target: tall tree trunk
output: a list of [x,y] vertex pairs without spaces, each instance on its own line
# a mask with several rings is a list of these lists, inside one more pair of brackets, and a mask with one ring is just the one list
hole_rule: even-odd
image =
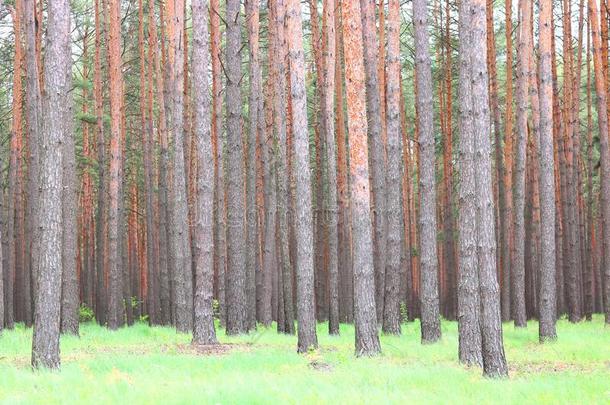
[[215,244],[218,286],[218,298],[220,309],[220,319],[221,325],[226,325],[226,304],[225,293],[226,263],[226,210],[224,166],[224,138],[222,134],[222,92],[220,32],[220,15],[219,0],[210,0],[210,25],[212,69],[212,130],[213,144],[217,148],[214,152],[215,170]]
[[325,104],[322,52],[323,43],[320,36],[319,21],[317,6],[317,0],[309,0],[310,20],[312,35],[312,48],[316,74],[316,93],[317,102],[314,102],[314,112],[313,117],[315,161],[315,172],[314,176],[315,186],[314,196],[316,208],[314,212],[315,264],[315,291],[317,320],[322,321],[328,318],[327,298],[327,264],[325,260],[325,251],[328,245],[326,241],[327,221],[325,209],[325,197],[324,178],[327,170],[325,157],[326,145],[324,134],[326,126],[324,112]]
[[367,112],[369,149],[370,153],[369,160],[371,179],[372,210],[374,225],[374,249],[373,253],[375,274],[375,287],[376,319],[381,322],[383,315],[383,300],[385,291],[384,284],[385,279],[386,219],[385,205],[386,195],[385,151],[382,137],[381,104],[377,65],[377,59],[378,43],[376,35],[375,12],[375,0],[360,0],[360,7],[361,11],[364,59],[364,65],[366,76],[366,102]]
[[[507,260],[504,256],[506,242],[504,238],[506,234],[504,230],[508,222],[504,214],[506,211],[505,203],[506,205],[504,178],[504,162],[501,144],[502,142],[501,116],[498,99],[498,87],[496,65],[496,53],[495,36],[493,22],[493,0],[487,0],[486,5],[487,57],[487,61],[489,69],[490,91],[490,104],[494,133],[495,165],[497,188],[498,192],[497,197],[498,208],[496,212],[496,219],[497,228],[496,239],[498,243],[497,257],[500,262],[498,279],[501,279],[507,271]],[[502,305],[502,319],[508,321],[510,313],[510,301],[505,302],[501,299]],[[507,292],[509,287],[502,281],[501,295],[506,301]]]
[[520,23],[518,37],[518,54],[519,62],[518,69],[519,73],[517,87],[517,118],[518,134],[516,147],[514,189],[514,244],[513,261],[511,265],[512,275],[512,301],[515,326],[520,327],[526,326],[525,298],[525,224],[524,220],[525,202],[525,173],[528,127],[527,123],[528,119],[528,85],[529,77],[531,38],[531,8],[527,0],[519,0],[520,16]]
[[505,114],[504,137],[504,157],[503,161],[504,167],[503,171],[504,175],[504,211],[500,213],[504,219],[504,225],[501,230],[502,234],[501,258],[502,272],[501,299],[502,321],[509,321],[511,314],[511,272],[513,237],[513,141],[514,137],[513,130],[514,117],[513,110],[513,62],[512,39],[512,0],[505,0],[506,24],[505,23],[506,38],[506,81],[505,85],[506,91],[505,101],[506,105]]
[[171,192],[172,208],[170,217],[171,239],[171,245],[173,260],[173,269],[175,324],[178,332],[188,332],[192,330],[193,318],[192,260],[189,230],[187,192],[184,143],[184,74],[184,59],[185,45],[183,41],[184,19],[184,0],[175,0],[174,4],[175,8],[168,18],[173,27],[173,37],[170,37],[169,56],[171,67],[171,87],[172,105],[170,117],[171,129],[173,137],[172,185]]
[[373,265],[373,253],[370,210],[370,201],[367,138],[367,121],[365,113],[365,79],[363,51],[362,20],[359,2],[344,2],[341,7],[346,77],[348,128],[350,139],[350,173],[353,246],[354,274],[354,314],[356,331],[355,338],[355,351],[358,356],[369,356],[378,354],[381,349],[378,336],[375,306],[375,269]]
[[445,214],[443,221],[445,273],[446,280],[444,314],[448,319],[455,320],[457,304],[457,278],[455,250],[454,239],[455,241],[454,230],[455,224],[453,206],[453,136],[452,113],[453,106],[452,95],[452,52],[450,27],[451,23],[450,0],[446,0],[446,4],[445,27],[444,38],[445,60],[444,77],[446,93],[446,117],[445,134],[443,142],[443,153],[444,207]]
[[246,200],[247,220],[247,267],[246,282],[248,321],[248,330],[256,329],[256,294],[255,275],[260,271],[259,258],[257,210],[256,201],[256,181],[257,177],[256,168],[256,148],[260,117],[258,116],[260,99],[262,93],[261,80],[261,72],[259,60],[259,0],[249,0],[246,4],[246,17],[248,28],[249,60],[250,61],[249,74],[250,91],[248,100],[249,124],[247,151],[247,180],[246,184],[247,190]]
[[400,9],[399,0],[389,0],[388,9],[387,86],[387,144],[388,162],[387,179],[386,183],[388,187],[387,198],[387,254],[385,274],[385,297],[383,323],[383,332],[391,334],[400,334],[400,294],[402,209],[401,200],[401,154],[400,91]]
[[21,22],[22,14],[22,0],[17,0],[12,13],[15,42],[15,50],[13,64],[13,87],[12,114],[12,125],[10,137],[8,175],[8,192],[7,233],[8,243],[7,268],[5,268],[5,315],[6,326],[9,330],[14,328],[15,314],[19,315],[20,306],[19,299],[19,281],[20,273],[18,269],[18,242],[16,216],[16,205],[19,193],[18,186],[18,178],[20,170],[23,127],[23,88],[22,84],[23,62],[23,54]]
[[484,374],[489,377],[500,377],[507,376],[508,372],[503,345],[499,287],[496,274],[496,246],[494,234],[494,215],[491,164],[491,146],[488,131],[490,120],[487,65],[485,55],[473,50],[485,49],[486,41],[485,13],[486,7],[485,0],[469,0],[469,9],[471,20],[470,26],[472,31],[471,44],[472,48],[470,76],[472,85],[473,103],[473,128],[475,144],[475,155],[477,159],[477,220],[479,227],[479,232],[477,246],[480,288],[481,316],[481,325]]
[[459,53],[460,57],[459,76],[460,117],[459,124],[460,133],[459,152],[460,181],[459,194],[459,217],[458,304],[459,358],[460,362],[469,366],[474,365],[483,366],[480,317],[481,305],[480,301],[477,250],[478,233],[476,200],[477,196],[474,131],[473,124],[473,94],[470,82],[470,65],[472,36],[469,28],[471,24],[471,17],[468,10],[469,2],[461,0],[459,11]]
[[213,225],[214,215],[213,208],[214,188],[214,178],[210,120],[211,104],[209,89],[207,68],[210,63],[210,57],[208,23],[208,0],[193,0],[192,5],[193,31],[193,51],[192,76],[197,79],[193,80],[194,132],[196,139],[198,167],[197,186],[197,201],[194,250],[196,261],[195,271],[194,316],[193,343],[198,344],[213,344],[217,343],[214,324],[212,304],[213,296]]
[[324,47],[323,74],[324,98],[323,107],[326,153],[328,188],[327,202],[328,206],[327,214],[328,228],[328,245],[329,301],[329,334],[334,335],[339,334],[339,258],[337,181],[337,162],[335,138],[334,105],[335,79],[335,54],[336,50],[335,27],[335,7],[334,0],[324,0],[323,6],[323,33]]
[[[264,206],[265,210],[264,219],[263,266],[262,265],[263,277],[262,312],[261,321],[266,326],[270,326],[273,319],[273,304],[274,300],[273,281],[278,270],[275,239],[276,231],[277,199],[276,201],[275,142],[273,127],[273,95],[275,75],[271,67],[264,92],[265,130],[261,137],[263,144],[261,149],[264,179]],[[274,38],[269,38],[268,61],[273,64],[273,55],[275,51],[271,43]],[[273,24],[270,18],[269,25],[269,33]]]
[[289,184],[290,172],[288,164],[287,148],[287,108],[288,104],[286,92],[286,46],[284,38],[284,27],[285,11],[284,0],[276,0],[273,4],[273,45],[274,49],[275,83],[274,92],[275,126],[277,133],[277,150],[276,165],[277,185],[276,189],[277,203],[278,238],[279,280],[279,287],[281,294],[278,304],[278,308],[281,313],[283,322],[279,322],[280,317],[278,314],[278,330],[291,334],[294,334],[294,322],[292,276],[292,269],[289,248],[288,210],[289,200]]
[[[158,181],[159,194],[158,198],[159,234],[158,238],[159,254],[159,300],[160,324],[167,325],[171,324],[170,279],[169,247],[170,235],[168,225],[169,208],[168,203],[168,183],[169,179],[168,168],[168,133],[166,113],[167,102],[166,97],[166,82],[164,73],[161,69],[161,59],[164,59],[165,51],[163,36],[161,34],[161,58],[157,49],[157,35],[156,24],[150,24],[151,33],[152,57],[154,61],[154,66],[156,78],[156,86],[159,112],[158,121],[160,144],[160,151]],[[163,7],[160,7],[160,18],[162,25],[164,21]],[[149,7],[152,11],[155,7]]]
[[298,336],[298,352],[303,353],[318,346],[316,331],[316,323],[314,295],[313,231],[313,216],[311,204],[311,173],[309,165],[309,138],[307,122],[307,105],[305,81],[303,39],[300,4],[300,0],[288,0],[286,11],[286,37],[288,45],[288,56],[290,64],[290,75],[293,115],[292,128],[293,132],[295,164],[294,170],[296,186],[296,235],[298,242],[297,246],[296,275]]
[[[27,140],[28,148],[27,164],[28,168],[26,208],[27,215],[26,226],[26,253],[26,275],[30,281],[30,297],[34,290],[35,270],[37,266],[35,261],[38,256],[37,249],[38,231],[37,233],[39,216],[37,210],[39,198],[39,190],[38,185],[40,161],[40,155],[39,146],[41,142],[42,124],[42,112],[39,76],[39,68],[36,52],[35,0],[24,0],[25,38],[26,80],[26,114],[28,125],[28,136]],[[32,317],[33,300],[30,299],[29,315],[26,320],[26,324],[31,325]]]
[[243,145],[241,133],[241,98],[240,91],[241,69],[241,61],[240,50],[241,46],[240,15],[240,0],[228,0],[226,11],[227,28],[226,33],[226,71],[227,79],[226,90],[228,166],[227,171],[228,184],[227,191],[228,206],[227,241],[228,264],[227,269],[227,334],[239,334],[247,331],[246,284],[246,254],[244,220],[244,184]]
[[598,105],[598,117],[600,148],[600,157],[601,169],[600,178],[601,188],[600,195],[603,241],[603,275],[604,279],[605,313],[605,320],[606,324],[610,324],[610,153],[608,145],[608,117],[606,109],[607,103],[607,95],[600,52],[601,48],[599,33],[599,21],[597,5],[594,0],[589,0],[589,19],[591,26],[593,41],[593,52],[595,76],[595,81]]
[[540,90],[540,196],[541,222],[541,252],[539,314],[539,341],[543,341],[556,339],[555,320],[556,313],[555,258],[555,193],[554,170],[553,137],[552,125],[553,121],[551,58],[551,34],[552,0],[542,0],[540,3],[539,40],[540,59],[539,64]]
[[[148,14],[149,34],[148,41],[148,61],[141,61],[141,76],[148,62],[147,81],[147,108],[142,110],[143,122],[145,126],[143,138],[144,154],[143,158],[146,206],[145,228],[146,238],[147,280],[146,301],[149,318],[149,325],[158,324],[160,319],[157,310],[159,306],[159,298],[156,293],[158,289],[159,263],[159,250],[158,241],[155,237],[155,203],[153,163],[154,127],[154,103],[153,80],[156,55],[156,28],[154,0],[150,0]],[[142,20],[140,30],[141,34],[140,48],[140,57],[144,60],[144,24]],[[141,84],[145,79],[141,78]]]
[[336,87],[335,94],[335,120],[337,152],[337,184],[338,206],[338,254],[340,258],[338,262],[341,283],[340,292],[340,315],[342,320],[346,322],[353,322],[353,277],[350,209],[348,178],[347,147],[345,128],[345,123],[342,62],[343,48],[341,18],[339,0],[335,0],[335,32],[336,36],[335,47],[335,83]]
[[42,134],[41,177],[41,200],[46,204],[41,204],[39,212],[40,218],[40,249],[38,262],[37,281],[31,363],[34,368],[60,368],[59,346],[60,320],[60,302],[62,271],[62,230],[63,226],[62,207],[62,196],[63,178],[62,174],[63,160],[64,125],[70,94],[70,84],[67,80],[71,71],[72,61],[70,55],[70,10],[69,1],[59,0],[48,3],[47,9],[48,17],[44,64],[46,68],[44,73],[45,89],[43,100],[43,116],[44,130]]
[[[73,100],[68,98],[63,123],[64,127],[63,160],[63,185],[62,208],[63,222],[62,267],[61,324],[61,333],[79,335],[79,307],[80,301],[76,257],[78,247],[77,242],[78,233],[77,222],[78,197],[77,180],[77,172],[75,150],[75,143],[73,131]],[[66,83],[71,83],[72,77],[71,67],[66,73]]]
[[110,95],[111,136],[110,145],[109,196],[108,227],[108,263],[109,269],[108,292],[108,328],[113,330],[122,325],[124,317],[124,309],[122,299],[122,271],[119,263],[120,245],[120,224],[121,220],[119,206],[122,156],[121,125],[121,104],[123,85],[121,65],[120,32],[120,2],[116,0],[111,0],[109,4],[110,23],[109,34],[109,61]]
[[432,80],[427,21],[427,0],[414,0],[413,8],[415,29],[415,52],[418,90],[416,102],[418,106],[419,147],[421,156],[419,181],[420,203],[420,220],[421,270],[420,274],[421,284],[421,331],[422,343],[433,343],[440,339],[441,335],[440,324],[437,269],[436,219],[435,215],[436,205],[435,174],[435,146],[433,122],[432,87]]

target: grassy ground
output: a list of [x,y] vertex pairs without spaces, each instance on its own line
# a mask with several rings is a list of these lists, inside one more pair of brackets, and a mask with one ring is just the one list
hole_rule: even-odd
[[112,333],[94,324],[81,325],[81,338],[65,337],[61,341],[62,372],[34,372],[29,368],[31,331],[19,326],[14,331],[5,331],[0,338],[0,402],[5,403],[153,403],[172,404],[195,403],[251,404],[264,403],[348,404],[407,403],[522,403],[610,404],[610,328],[605,328],[601,316],[592,322],[570,325],[565,319],[558,323],[559,342],[541,345],[537,341],[537,324],[531,321],[526,330],[515,330],[511,323],[504,326],[506,354],[510,365],[510,379],[501,381],[484,379],[479,369],[466,369],[457,363],[457,323],[442,322],[443,338],[440,343],[428,346],[419,345],[419,323],[404,324],[402,337],[382,336],[383,355],[377,358],[356,359],[353,354],[354,329],[347,325],[341,325],[341,337],[328,337],[326,325],[318,325],[320,349],[307,355],[296,354],[296,337],[278,335],[274,329],[259,328],[258,332],[242,337],[226,337],[222,331],[219,339],[227,345],[221,350],[200,352],[189,346],[190,336],[177,334],[170,328],[150,328],[144,323]]

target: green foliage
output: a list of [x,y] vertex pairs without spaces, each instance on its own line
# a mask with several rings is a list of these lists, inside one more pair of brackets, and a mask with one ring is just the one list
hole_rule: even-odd
[[430,403],[523,404],[607,404],[610,399],[610,370],[607,363],[610,358],[610,328],[604,328],[603,316],[595,316],[592,322],[584,322],[574,325],[565,320],[558,321],[558,342],[542,345],[537,342],[538,324],[532,321],[526,329],[515,329],[512,324],[504,324],[504,341],[510,368],[510,379],[501,381],[485,379],[479,368],[466,368],[458,363],[457,322],[442,322],[443,339],[435,345],[420,345],[420,326],[418,322],[404,323],[402,337],[380,336],[384,355],[374,358],[355,358],[354,353],[354,326],[341,324],[341,336],[329,336],[327,324],[318,324],[319,349],[303,354],[296,354],[296,337],[276,333],[275,326],[268,328],[259,326],[255,334],[228,337],[219,328],[218,337],[222,343],[229,343],[220,354],[195,352],[190,346],[191,334],[178,334],[171,327],[150,327],[141,323],[112,332],[94,323],[81,325],[80,337],[61,336],[62,368],[60,372],[32,372],[30,365],[31,331],[19,325],[13,330],[6,330],[0,338],[0,403],[154,403],[175,404],[198,403],[248,404],[288,403],[295,404],[378,404]]
[[95,320],[95,315],[93,309],[83,303],[83,304],[80,305],[79,310],[79,322],[83,323],[90,322]]
[[400,318],[403,322],[407,320],[408,318],[408,310],[407,306],[405,302],[401,302],[400,305]]
[[214,298],[213,303],[213,313],[214,319],[220,320],[220,305],[218,300]]

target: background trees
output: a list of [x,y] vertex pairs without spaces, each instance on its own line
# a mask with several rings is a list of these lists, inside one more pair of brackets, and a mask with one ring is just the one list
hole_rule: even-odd
[[[574,323],[608,308],[610,227],[607,119],[607,18],[589,2],[587,20],[583,1],[518,2],[518,21],[513,19],[513,2],[470,1],[358,2],[309,1],[306,11],[294,0],[204,2],[78,1],[71,4],[17,0],[0,15],[11,29],[0,33],[0,132],[7,141],[0,148],[3,213],[2,328],[32,322],[32,313],[61,309],[61,331],[78,334],[78,305],[91,307],[98,322],[114,330],[135,319],[191,331],[196,320],[195,341],[213,343],[212,306],[229,334],[239,334],[276,321],[280,332],[294,333],[297,316],[300,352],[318,345],[314,317],[329,321],[329,333],[339,333],[339,321],[357,323],[356,353],[379,353],[378,329],[399,334],[401,321],[421,318],[423,343],[440,339],[440,315],[460,318],[460,361],[484,366],[488,375],[506,375],[499,316],[521,327],[534,317],[541,320],[540,340],[553,339],[555,318],[566,313]],[[61,222],[51,221],[57,191],[61,194]],[[38,285],[42,276],[62,303],[55,303]],[[52,24],[63,27],[67,19],[75,28],[67,35]],[[551,19],[549,7],[560,9],[562,18]],[[61,153],[42,146],[61,142]],[[61,162],[61,180],[53,177]],[[516,65],[511,46],[518,44]],[[61,266],[54,264],[59,249]],[[593,56],[593,77],[588,73]]]

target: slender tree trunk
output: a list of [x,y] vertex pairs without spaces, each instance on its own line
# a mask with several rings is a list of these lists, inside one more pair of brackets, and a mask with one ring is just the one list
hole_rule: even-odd
[[212,304],[213,294],[213,226],[214,214],[213,210],[214,182],[213,160],[211,142],[211,127],[210,122],[211,102],[209,90],[207,67],[210,63],[210,57],[208,23],[208,0],[193,0],[192,5],[193,31],[193,51],[192,76],[198,79],[193,80],[194,134],[196,139],[198,167],[197,186],[197,201],[194,250],[196,260],[195,275],[193,344],[213,344],[217,343],[214,324]]
[[104,112],[103,107],[103,99],[101,53],[102,29],[104,11],[100,9],[100,0],[95,0],[95,44],[94,67],[94,90],[96,125],[97,156],[98,172],[98,186],[96,223],[96,318],[99,324],[104,326],[107,317],[105,280],[106,256],[106,234],[107,212],[106,199],[107,201],[106,174],[106,166],[105,141],[103,117]]
[[375,13],[375,0],[360,0],[364,58],[364,65],[366,76],[366,102],[367,112],[369,149],[370,153],[369,160],[371,179],[372,210],[374,225],[374,249],[373,254],[375,274],[375,287],[376,319],[381,322],[383,315],[383,300],[385,292],[384,284],[385,280],[386,218],[385,206],[386,194],[385,151],[382,137],[381,104],[377,65],[377,56],[378,46],[376,34]]
[[313,229],[313,216],[311,204],[312,194],[309,161],[309,138],[307,122],[307,105],[304,66],[304,59],[302,26],[300,4],[299,0],[288,0],[286,11],[286,37],[288,45],[288,57],[290,64],[290,75],[293,115],[292,128],[293,132],[295,164],[294,170],[296,186],[296,235],[298,242],[297,246],[296,277],[298,334],[298,352],[303,353],[318,346],[317,340],[314,295]]
[[513,62],[512,39],[512,0],[505,0],[506,24],[505,23],[506,38],[506,81],[505,85],[506,91],[505,101],[506,105],[505,114],[504,139],[504,157],[503,161],[504,167],[503,171],[504,175],[504,211],[500,213],[504,219],[504,225],[501,230],[502,234],[501,258],[502,272],[501,300],[502,320],[507,322],[510,318],[511,312],[511,272],[513,237],[513,141],[514,137],[513,130],[514,117],[513,110]]
[[240,92],[241,66],[240,45],[241,41],[240,22],[240,0],[228,0],[226,15],[227,26],[226,35],[226,71],[227,78],[226,91],[228,164],[227,171],[228,184],[227,191],[227,213],[228,217],[227,230],[227,251],[228,255],[227,278],[227,334],[239,334],[247,331],[246,282],[247,273],[246,268],[246,254],[244,220],[244,188],[243,145],[241,133],[241,97]]
[[249,73],[250,91],[248,100],[249,122],[247,157],[247,205],[247,266],[246,285],[248,312],[248,330],[255,329],[256,325],[256,295],[255,274],[259,272],[258,253],[258,236],[256,196],[256,148],[259,124],[258,120],[262,118],[258,116],[260,99],[259,98],[262,93],[261,80],[261,71],[259,61],[259,0],[249,0],[246,4],[246,17],[248,29],[249,56],[250,60]]
[[[495,166],[497,187],[498,192],[497,197],[498,208],[496,212],[496,219],[497,228],[496,239],[498,243],[497,257],[500,261],[498,279],[502,280],[501,292],[501,296],[505,301],[509,287],[503,281],[503,275],[507,272],[506,259],[504,256],[506,242],[504,238],[506,234],[504,230],[508,222],[504,214],[506,211],[505,203],[506,205],[504,178],[504,162],[501,144],[502,142],[501,116],[498,99],[498,87],[496,65],[496,50],[495,37],[493,23],[493,0],[487,0],[486,5],[487,57],[490,85],[490,106],[494,131]],[[508,321],[510,313],[510,301],[506,302],[502,301],[502,319]]]
[[326,145],[324,134],[326,126],[324,112],[325,108],[322,51],[323,44],[320,35],[319,20],[316,0],[309,0],[310,20],[312,35],[312,48],[316,74],[316,93],[317,102],[314,102],[314,112],[312,125],[314,129],[315,172],[314,176],[315,186],[314,194],[316,207],[314,213],[315,263],[315,291],[317,320],[321,321],[326,320],[328,316],[327,309],[327,269],[325,260],[326,240],[326,223],[324,178],[326,173],[325,158]]
[[334,104],[335,80],[335,54],[336,50],[335,27],[335,7],[334,0],[324,0],[323,37],[324,42],[323,69],[324,100],[323,107],[326,153],[328,188],[327,202],[328,206],[328,244],[329,300],[329,334],[334,335],[339,334],[339,257],[337,184],[337,162],[335,137]]
[[[146,207],[145,229],[146,235],[147,281],[147,312],[149,316],[149,325],[158,324],[160,320],[157,310],[159,306],[159,297],[155,294],[158,290],[159,262],[159,250],[158,241],[155,237],[155,203],[153,163],[154,127],[153,107],[154,100],[153,83],[154,67],[156,56],[156,46],[155,9],[153,0],[149,0],[148,16],[149,32],[148,65],[147,110],[142,109],[143,120],[142,121],[146,128],[143,136],[144,156],[143,155]],[[140,56],[143,60],[144,46],[144,24],[142,21],[140,30],[142,38]],[[141,76],[146,66],[146,61],[142,61],[141,66]],[[141,83],[145,82],[142,77]]]
[[353,246],[354,274],[354,314],[356,330],[355,339],[355,351],[358,356],[370,356],[378,354],[381,349],[378,336],[375,306],[375,269],[373,265],[373,248],[371,228],[370,203],[367,138],[367,122],[365,112],[365,79],[363,51],[362,20],[359,2],[344,2],[341,7],[343,36],[345,48],[345,56],[348,127],[350,138],[350,173]]
[[[10,137],[8,175],[8,190],[7,235],[8,243],[7,266],[5,270],[5,317],[7,329],[14,329],[15,314],[19,315],[20,306],[19,299],[19,281],[20,275],[18,269],[18,246],[16,205],[19,193],[18,186],[18,179],[21,162],[21,149],[23,130],[23,88],[22,84],[23,62],[23,54],[21,22],[22,14],[22,0],[17,0],[12,10],[13,26],[15,41],[15,50],[13,64],[13,87],[12,114],[12,125]],[[21,320],[17,315],[17,321]]]
[[418,113],[419,145],[421,158],[419,182],[420,204],[421,286],[421,331],[422,343],[434,343],[441,338],[439,307],[437,268],[436,219],[435,215],[436,203],[435,176],[435,156],[433,119],[431,62],[429,52],[429,42],[427,28],[427,0],[414,0],[413,8],[415,29],[415,44],[418,90],[416,102],[418,106]]
[[466,365],[483,366],[480,317],[481,305],[480,301],[477,250],[478,233],[476,200],[477,196],[474,131],[473,124],[473,95],[470,80],[470,65],[472,36],[469,28],[471,24],[471,17],[468,10],[469,2],[461,0],[459,11],[459,53],[460,57],[459,76],[460,117],[459,124],[460,131],[459,154],[460,179],[459,196],[459,214],[458,307],[459,361]]
[[[28,126],[28,153],[27,164],[28,168],[26,208],[27,217],[26,224],[26,253],[26,277],[29,277],[29,291],[24,292],[31,295],[34,291],[34,285],[37,253],[38,227],[39,214],[37,210],[40,192],[38,187],[40,160],[39,146],[41,142],[42,124],[42,112],[39,76],[39,68],[36,52],[35,0],[24,0],[26,75],[26,110]],[[31,325],[32,317],[33,300],[30,299],[26,324]]]
[[[274,69],[270,67],[270,71],[265,88],[265,130],[263,138],[262,153],[264,180],[264,204],[265,210],[264,221],[263,264],[262,269],[263,273],[262,316],[262,323],[266,326],[270,326],[273,319],[273,283],[274,276],[277,272],[277,250],[275,241],[276,229],[277,202],[276,198],[275,141],[273,127],[273,93],[275,76]],[[273,64],[273,55],[275,51],[271,43],[274,38],[269,38],[268,61]],[[270,18],[269,22],[271,31],[273,23]]]
[[42,134],[41,177],[41,201],[46,202],[40,206],[40,247],[37,276],[37,295],[35,303],[34,325],[31,363],[34,368],[46,368],[55,369],[60,367],[59,339],[60,329],[60,302],[62,271],[62,230],[63,226],[62,207],[62,186],[63,148],[65,125],[63,125],[70,96],[70,86],[67,80],[71,71],[70,34],[70,7],[68,1],[59,0],[48,3],[47,9],[48,17],[44,64],[46,68],[44,73],[45,91],[43,99],[43,116],[44,130]]
[[215,243],[218,285],[218,298],[220,309],[220,321],[223,326],[226,322],[226,301],[225,297],[226,257],[226,211],[224,165],[224,138],[222,134],[222,91],[220,33],[220,15],[219,0],[210,0],[210,24],[212,71],[212,129],[213,145],[217,146],[214,152],[215,170]]
[[383,332],[391,334],[400,334],[400,297],[401,247],[402,208],[401,203],[401,152],[400,103],[400,40],[399,36],[400,20],[400,9],[399,0],[389,0],[388,12],[387,81],[387,144],[388,162],[386,183],[388,187],[387,198],[387,238],[385,280],[385,298],[383,322]]
[[551,34],[552,0],[544,0],[540,2],[539,39],[540,58],[539,62],[540,92],[540,195],[541,221],[541,252],[539,312],[539,338],[541,342],[556,339],[555,320],[556,313],[555,258],[555,193],[554,172],[553,135],[552,127],[553,121],[551,58]]
[[[168,168],[168,133],[166,113],[166,83],[164,73],[161,69],[161,59],[165,59],[165,50],[163,36],[161,34],[161,58],[157,49],[157,35],[156,24],[150,25],[152,39],[154,64],[159,115],[158,120],[160,147],[159,172],[158,176],[159,202],[159,235],[158,239],[159,253],[159,294],[160,324],[167,325],[171,324],[170,277],[169,248],[170,234],[168,226],[169,209],[168,204],[168,183],[169,179]],[[162,25],[164,21],[163,7],[160,7],[160,18]],[[149,8],[154,11],[154,6]]]
[[[78,247],[77,242],[78,234],[77,219],[78,199],[76,158],[75,153],[75,143],[73,131],[73,100],[68,97],[63,122],[64,128],[63,159],[63,185],[62,208],[63,222],[62,267],[61,326],[61,333],[79,335],[79,307],[80,303],[76,256]],[[72,76],[71,67],[66,73],[66,82],[71,86]]]
[[600,145],[600,160],[601,166],[600,181],[601,185],[600,200],[603,240],[602,239],[604,289],[603,293],[605,298],[605,320],[606,324],[610,324],[610,153],[608,145],[608,135],[607,96],[604,74],[602,72],[602,59],[600,53],[601,46],[600,42],[598,21],[599,21],[597,5],[594,0],[589,0],[589,18],[593,41],[593,53],[595,76],[595,81],[598,105],[598,118]]
[[527,123],[528,103],[528,87],[530,60],[531,54],[529,50],[532,46],[530,42],[531,18],[531,9],[527,0],[519,0],[520,14],[521,19],[518,36],[518,45],[519,71],[517,87],[517,118],[518,134],[516,148],[514,188],[514,243],[513,262],[511,266],[512,274],[512,294],[513,314],[516,327],[526,327],[525,296],[525,225],[524,221],[525,201],[525,173],[528,127]]
[[189,230],[187,192],[184,144],[184,99],[183,95],[184,87],[184,59],[185,46],[183,42],[184,18],[184,0],[174,0],[175,10],[167,17],[173,26],[173,37],[170,37],[169,56],[171,67],[171,87],[172,104],[170,120],[173,139],[172,186],[171,190],[172,208],[170,217],[171,239],[171,245],[173,260],[173,279],[175,295],[173,299],[174,303],[176,329],[180,332],[188,332],[192,330],[193,318],[192,260]]
[[274,65],[276,70],[274,71],[275,85],[274,90],[275,128],[277,132],[277,148],[276,165],[277,185],[276,189],[277,203],[278,238],[277,243],[279,267],[278,272],[280,282],[278,286],[281,291],[281,296],[278,303],[278,308],[281,313],[283,322],[279,322],[280,318],[278,314],[278,330],[291,334],[294,334],[294,322],[292,276],[292,271],[289,248],[288,209],[289,199],[289,171],[287,151],[287,128],[286,119],[288,102],[286,92],[286,46],[284,38],[284,28],[285,10],[283,0],[278,0],[273,3],[273,15],[274,19],[273,28]]
[[121,64],[120,25],[120,2],[116,0],[111,0],[109,6],[110,19],[109,40],[109,60],[111,127],[110,156],[109,185],[108,241],[108,250],[109,254],[108,261],[109,270],[108,293],[108,326],[112,331],[122,325],[124,316],[122,297],[122,271],[119,263],[120,245],[119,233],[121,220],[119,206],[122,156],[121,137],[121,102],[123,87]]
[[[507,376],[508,370],[504,353],[500,305],[500,295],[496,272],[496,248],[494,232],[494,215],[491,164],[491,146],[488,131],[490,120],[488,85],[488,77],[486,57],[479,52],[473,51],[471,55],[471,77],[473,100],[473,125],[475,144],[475,154],[477,161],[477,220],[479,228],[477,247],[481,302],[481,326],[484,375],[490,377],[500,377]],[[471,18],[470,26],[472,31],[471,44],[473,50],[485,49],[486,42],[485,11],[485,0],[469,0],[469,10]]]
[[348,178],[347,147],[345,128],[345,123],[342,62],[343,49],[342,30],[339,0],[335,0],[335,32],[336,36],[335,47],[335,97],[335,120],[337,152],[337,185],[338,207],[338,253],[339,257],[338,264],[341,283],[340,294],[340,315],[342,320],[346,322],[353,322],[353,278],[350,209]]

